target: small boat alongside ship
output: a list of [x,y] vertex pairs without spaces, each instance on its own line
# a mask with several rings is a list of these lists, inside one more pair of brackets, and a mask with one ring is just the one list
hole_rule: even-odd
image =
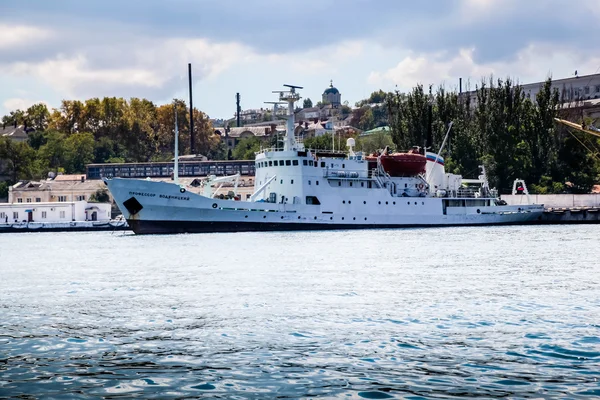
[[216,198],[212,185],[216,182],[235,177],[212,177],[204,181],[203,191],[196,193],[178,181],[178,156],[175,157],[174,182],[104,177],[105,182],[132,230],[137,234],[295,230],[388,228],[445,226],[513,224],[533,223],[543,214],[543,205],[527,205],[511,206],[499,200],[497,192],[489,187],[484,168],[478,179],[464,179],[459,175],[445,173],[443,159],[439,154],[431,153],[420,154],[416,150],[404,153],[383,153],[374,157],[354,151],[354,139],[347,139],[348,152],[324,153],[306,149],[301,141],[294,136],[294,103],[300,99],[297,86],[285,85],[286,89],[279,92],[279,100],[288,103],[287,127],[283,148],[266,148],[257,153],[255,160],[256,172],[254,193],[244,202],[235,194],[229,198]]

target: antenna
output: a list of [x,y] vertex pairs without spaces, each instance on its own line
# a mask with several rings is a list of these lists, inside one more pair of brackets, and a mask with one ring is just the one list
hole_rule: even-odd
[[[286,104],[283,102],[263,102],[266,104],[272,104],[273,106],[272,121],[275,121],[275,115],[277,110],[277,106],[280,104]],[[276,143],[275,148],[278,149],[279,143],[279,135],[277,129],[275,128],[276,139]]]
[[299,86],[292,85],[286,84],[282,85],[285,87],[289,87],[293,93],[294,91],[295,93],[295,89],[303,89],[303,87]]

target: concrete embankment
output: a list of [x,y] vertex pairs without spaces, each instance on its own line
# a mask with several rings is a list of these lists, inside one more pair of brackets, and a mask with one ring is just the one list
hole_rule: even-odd
[[560,195],[502,195],[501,198],[511,205],[538,204],[543,204],[545,208],[544,214],[539,222],[551,224],[566,224],[571,223],[575,224],[596,223],[600,223],[600,194],[583,194],[579,195],[571,194],[562,194]]

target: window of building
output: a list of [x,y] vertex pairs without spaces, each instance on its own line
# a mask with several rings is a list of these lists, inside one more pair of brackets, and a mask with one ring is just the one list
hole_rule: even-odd
[[18,212],[13,212],[13,219],[18,220],[19,216]]
[[600,93],[600,85],[597,85],[595,89],[596,93]]
[[587,85],[584,89],[584,93],[587,95],[589,95],[590,91],[590,87],[588,86]]
[[298,166],[299,165],[298,160],[293,160],[292,164],[295,166]]
[[86,200],[85,195],[78,195],[77,197],[77,201],[84,201]]
[[[0,212],[0,219],[4,220],[6,218],[6,214],[4,212]],[[4,222],[2,221],[0,221],[0,222]]]
[[67,200],[67,196],[58,196],[58,201],[61,202],[66,202]]
[[18,203],[22,203],[23,202],[22,198],[18,198],[17,201]]
[[64,219],[66,214],[65,211],[60,211],[60,218],[63,219]]
[[31,198],[27,198],[26,201],[27,203],[31,203],[32,201],[32,199]]
[[38,203],[41,202],[41,198],[36,198],[36,202]]
[[43,219],[47,218],[47,213],[46,211],[42,211],[41,216]]
[[308,185],[311,185],[311,180],[308,180]]

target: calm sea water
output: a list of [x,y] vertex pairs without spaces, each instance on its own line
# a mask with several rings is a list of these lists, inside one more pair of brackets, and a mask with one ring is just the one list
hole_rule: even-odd
[[46,234],[42,232],[0,235],[0,397],[79,398],[301,398],[314,397],[341,398],[570,397],[600,396],[600,226],[533,226],[321,232],[213,234],[161,236],[136,236],[127,232]]

